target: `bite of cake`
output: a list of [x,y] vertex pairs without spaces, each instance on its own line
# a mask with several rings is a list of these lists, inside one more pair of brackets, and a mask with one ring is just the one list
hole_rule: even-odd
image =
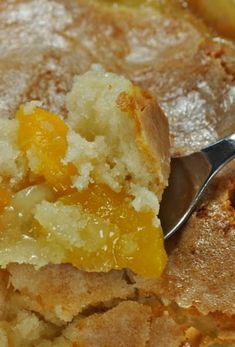
[[14,120],[0,119],[0,152],[1,156],[0,175],[1,180],[0,201],[1,210],[0,263],[2,267],[14,262],[32,264],[38,268],[50,263],[56,264],[70,263],[80,269],[87,271],[107,272],[112,269],[129,268],[138,274],[148,277],[158,277],[163,270],[167,260],[160,222],[157,216],[162,193],[167,184],[170,164],[168,122],[153,97],[123,77],[105,71],[99,66],[93,66],[91,70],[75,79],[73,87],[66,97],[67,119],[63,119],[58,115],[45,110],[36,101],[21,105]]

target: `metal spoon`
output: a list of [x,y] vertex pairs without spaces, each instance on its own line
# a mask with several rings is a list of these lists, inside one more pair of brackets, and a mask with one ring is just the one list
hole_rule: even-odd
[[232,134],[205,148],[198,152],[185,156],[172,158],[171,165],[171,172],[169,180],[169,185],[163,195],[159,215],[163,229],[165,241],[167,239],[180,229],[189,218],[195,209],[211,179],[223,166],[234,158],[235,158],[235,134]]

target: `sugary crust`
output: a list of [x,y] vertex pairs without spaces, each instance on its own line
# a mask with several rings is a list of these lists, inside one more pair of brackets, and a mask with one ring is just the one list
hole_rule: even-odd
[[234,162],[231,167],[231,171],[227,168],[228,172],[221,178],[217,178],[211,188],[211,194],[208,200],[204,202],[193,216],[183,231],[178,243],[177,247],[171,255],[170,262],[163,281],[168,287],[163,295],[176,302],[182,307],[195,306],[204,314],[218,310],[229,315],[235,315],[235,278],[234,274],[235,254],[235,222],[234,198],[235,187]]
[[158,346],[165,347],[175,347],[179,346],[183,343],[185,342],[185,334],[182,326],[176,322],[173,318],[169,316],[167,312],[164,313],[164,314],[159,317],[153,317],[151,324],[150,331],[150,336],[149,341],[147,345],[149,347],[154,347]]
[[65,332],[65,336],[78,344],[79,347],[96,347],[109,346],[112,340],[112,347],[119,347],[123,346],[128,347],[145,347],[149,337],[149,333],[151,314],[151,308],[145,305],[143,305],[133,302],[128,301],[121,303],[116,307],[104,314],[99,315],[96,314],[84,320],[75,321],[71,327]]
[[0,325],[0,339],[3,328],[12,340],[14,340],[14,330],[19,329],[18,341],[25,342],[24,346],[31,346],[29,337],[24,341],[25,329],[23,324],[28,324],[26,331],[37,331],[36,337],[31,338],[36,343],[38,337],[48,346],[72,347],[76,346],[85,347],[91,346],[102,347],[112,341],[112,346],[151,347],[157,346],[166,347],[178,347],[187,342],[191,347],[206,346],[206,341],[211,344],[214,340],[209,336],[217,336],[215,341],[232,341],[235,333],[234,317],[217,312],[208,315],[202,314],[195,308],[183,309],[174,304],[164,306],[145,280],[143,284],[145,291],[144,293],[138,281],[130,281],[130,276],[122,272],[112,272],[108,274],[95,274],[82,272],[69,265],[49,265],[38,271],[30,265],[21,265],[13,264],[8,267],[8,271],[0,271],[0,313],[5,325]]
[[80,271],[68,264],[47,266],[36,271],[31,265],[26,265],[10,264],[8,270],[10,275],[9,282],[20,294],[19,300],[24,308],[31,311],[35,311],[44,316],[47,320],[57,324],[71,321],[75,317],[85,311],[90,309],[98,305],[109,306],[110,302],[127,299],[135,296],[134,287],[126,283],[123,271],[112,271],[108,273],[89,273]]

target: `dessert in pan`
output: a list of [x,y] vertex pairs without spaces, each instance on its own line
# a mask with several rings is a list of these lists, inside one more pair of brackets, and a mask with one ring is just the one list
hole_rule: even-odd
[[[234,220],[235,167],[233,161],[214,179],[203,201],[181,232],[164,245],[160,221],[157,216],[163,191],[167,184],[170,168],[170,155],[180,155],[192,152],[234,131],[235,125],[235,49],[232,41],[235,31],[231,15],[234,11],[234,5],[228,1],[226,6],[217,0],[212,12],[207,0],[179,3],[175,1],[111,1],[53,0],[26,1],[8,0],[0,3],[0,221],[0,346],[75,347],[128,346],[132,347],[205,346],[235,346],[235,282],[234,273],[235,255]],[[226,25],[220,20],[228,14]]]

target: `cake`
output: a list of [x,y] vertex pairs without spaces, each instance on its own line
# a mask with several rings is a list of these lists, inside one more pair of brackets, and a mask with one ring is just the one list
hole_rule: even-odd
[[0,263],[3,268],[10,263],[31,264],[38,268],[50,263],[57,264],[69,263],[84,271],[106,272],[115,269],[128,268],[144,276],[157,277],[163,272],[167,258],[163,243],[163,235],[157,215],[162,194],[168,180],[170,164],[168,123],[166,118],[152,96],[133,84],[125,78],[105,71],[99,66],[94,66],[91,70],[76,78],[72,90],[66,95],[68,115],[66,120],[37,106],[37,101],[20,106],[15,119],[0,119],[1,186],[1,214],[0,219],[1,229]]
[[[99,63],[108,71],[123,75],[156,97],[170,124],[172,155],[180,155],[194,151],[233,131],[235,106],[234,96],[235,52],[233,42],[215,38],[204,24],[189,12],[174,5],[154,7],[125,5],[113,6],[110,2],[66,1],[22,1],[1,1],[0,35],[1,39],[0,71],[2,77],[0,110],[2,118],[14,118],[20,104],[35,100],[41,101],[44,109],[68,118],[64,96],[71,89],[74,76],[85,73],[93,63]],[[203,202],[179,235],[166,244],[169,260],[161,278],[147,279],[128,270],[114,270],[104,273],[82,271],[69,264],[49,264],[37,269],[32,265],[12,263],[1,270],[1,325],[0,346],[108,346],[167,346],[233,346],[235,342],[234,243],[234,163],[232,162],[213,182]]]

